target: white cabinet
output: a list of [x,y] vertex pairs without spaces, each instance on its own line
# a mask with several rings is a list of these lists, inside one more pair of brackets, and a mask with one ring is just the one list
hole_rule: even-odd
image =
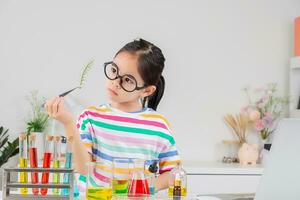
[[228,164],[216,162],[210,162],[190,161],[188,162],[184,162],[184,169],[186,170],[188,175],[187,180],[188,184],[187,188],[188,190],[188,194],[191,196],[199,194],[203,195],[206,194],[226,194],[249,193],[255,193],[259,183],[263,170],[263,169],[260,165],[252,166],[242,166],[238,164]]
[[295,57],[291,58],[290,67],[289,86],[289,95],[290,99],[289,112],[290,117],[295,117],[299,118],[300,116],[300,109],[298,109],[299,100],[300,96],[300,56]]

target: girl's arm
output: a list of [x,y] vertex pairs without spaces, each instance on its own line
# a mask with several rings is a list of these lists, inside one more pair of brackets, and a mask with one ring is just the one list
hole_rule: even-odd
[[168,179],[169,181],[169,172],[166,172],[162,174],[157,177],[155,185],[156,192],[162,190],[167,189],[169,186]]
[[73,138],[73,142],[72,149],[74,159],[75,167],[74,165],[75,170],[81,174],[86,175],[87,175],[87,168],[86,163],[90,162],[92,161],[92,157],[87,151],[85,146],[80,137],[80,135],[78,130],[76,127],[75,123],[71,123],[66,125],[65,126],[66,135]]
[[73,138],[73,142],[72,148],[74,159],[75,167],[74,165],[75,170],[82,174],[86,175],[87,173],[87,167],[84,165],[92,160],[92,157],[88,152],[83,142],[80,137],[79,131],[76,127],[75,120],[71,113],[65,109],[64,105],[64,101],[62,97],[56,97],[47,101],[45,105],[45,108],[50,117],[51,117],[61,122],[64,126],[67,138]]

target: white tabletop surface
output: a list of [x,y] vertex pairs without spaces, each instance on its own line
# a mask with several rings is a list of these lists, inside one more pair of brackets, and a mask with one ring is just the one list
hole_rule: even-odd
[[184,161],[183,163],[183,167],[189,175],[190,174],[237,174],[235,175],[242,174],[260,175],[263,173],[263,169],[262,165],[258,164],[253,166],[251,165],[247,165],[245,166],[238,163],[232,163],[228,164],[226,163],[218,162],[192,161]]

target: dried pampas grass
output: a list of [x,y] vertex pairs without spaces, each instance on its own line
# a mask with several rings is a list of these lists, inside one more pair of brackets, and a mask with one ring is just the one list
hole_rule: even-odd
[[230,127],[238,138],[239,142],[242,144],[246,142],[246,130],[249,124],[249,118],[247,114],[243,112],[240,113],[235,115],[229,114],[225,115],[224,119],[226,124]]

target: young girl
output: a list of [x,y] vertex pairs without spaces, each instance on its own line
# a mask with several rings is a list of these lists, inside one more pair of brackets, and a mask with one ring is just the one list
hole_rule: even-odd
[[[151,43],[142,39],[139,39],[129,43],[119,50],[112,61],[104,63],[104,73],[107,79],[107,83],[105,89],[110,103],[96,107],[94,106],[85,109],[78,118],[76,123],[72,115],[64,107],[64,99],[58,96],[46,102],[45,107],[50,117],[60,121],[64,126],[67,137],[73,137],[73,150],[75,166],[75,170],[84,175],[88,174],[85,164],[91,161],[105,160],[111,163],[114,158],[131,158],[150,159],[159,158],[160,174],[156,181],[156,189],[157,191],[168,187],[168,172],[180,162],[174,139],[171,133],[169,124],[165,118],[156,111],[158,105],[163,95],[165,82],[162,73],[164,66],[165,59],[161,51],[158,47]],[[79,184],[79,190],[84,193],[84,184]]]

